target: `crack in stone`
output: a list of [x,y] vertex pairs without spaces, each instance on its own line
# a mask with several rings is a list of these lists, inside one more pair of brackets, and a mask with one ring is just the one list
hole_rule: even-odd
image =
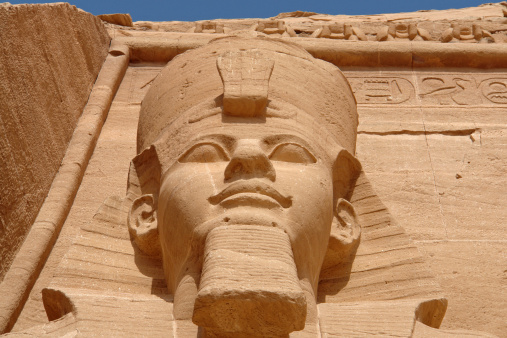
[[371,131],[358,131],[357,135],[376,135],[380,136],[397,135],[434,135],[457,136],[470,136],[481,129],[475,128],[469,129],[447,130],[436,131],[416,130],[394,130],[381,132]]

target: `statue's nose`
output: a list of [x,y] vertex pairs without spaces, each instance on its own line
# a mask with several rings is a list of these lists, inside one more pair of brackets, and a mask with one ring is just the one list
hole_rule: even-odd
[[275,182],[276,175],[275,170],[271,162],[264,152],[260,145],[258,140],[246,140],[240,140],[234,151],[231,159],[225,170],[225,180],[228,181],[238,179],[247,179],[256,177],[261,178],[267,178]]

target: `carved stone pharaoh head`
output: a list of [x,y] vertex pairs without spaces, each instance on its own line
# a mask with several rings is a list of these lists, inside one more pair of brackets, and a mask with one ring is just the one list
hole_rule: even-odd
[[132,162],[129,178],[129,195],[133,202],[129,217],[129,230],[139,249],[150,255],[161,255],[169,292],[174,293],[174,315],[177,320],[191,320],[212,336],[251,336],[284,335],[317,322],[316,297],[320,270],[326,260],[340,261],[353,250],[359,239],[360,230],[353,207],[346,199],[361,168],[354,156],[358,120],[355,100],[348,83],[337,67],[313,57],[297,45],[273,39],[228,37],[215,40],[203,47],[185,52],[172,60],[154,81],[142,104],[137,139],[138,155]]

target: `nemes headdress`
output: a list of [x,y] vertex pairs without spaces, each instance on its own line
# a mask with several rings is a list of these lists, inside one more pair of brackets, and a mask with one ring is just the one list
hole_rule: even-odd
[[176,129],[206,116],[201,116],[204,108],[219,107],[222,114],[234,116],[265,117],[276,116],[275,110],[286,110],[284,114],[297,119],[297,114],[290,115],[291,107],[312,116],[315,121],[332,134],[336,142],[354,155],[358,120],[356,103],[349,84],[339,69],[333,65],[313,57],[301,47],[293,43],[269,38],[253,38],[227,37],[215,40],[204,46],[184,53],[176,57],[165,67],[154,81],[142,104],[137,137],[137,153],[153,144],[163,134],[172,132]]

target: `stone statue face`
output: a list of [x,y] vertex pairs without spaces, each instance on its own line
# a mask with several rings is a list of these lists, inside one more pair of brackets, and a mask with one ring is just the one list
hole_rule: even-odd
[[234,123],[213,127],[189,140],[178,160],[162,177],[158,206],[159,230],[163,252],[167,252],[167,260],[175,275],[182,269],[182,255],[192,256],[187,248],[201,247],[206,235],[212,228],[223,225],[240,225],[253,224],[283,229],[289,236],[294,247],[297,247],[296,263],[300,269],[311,269],[311,266],[321,264],[328,242],[333,215],[333,189],[330,157],[315,140],[310,130],[289,128],[280,121],[269,121],[265,124],[247,123]]

